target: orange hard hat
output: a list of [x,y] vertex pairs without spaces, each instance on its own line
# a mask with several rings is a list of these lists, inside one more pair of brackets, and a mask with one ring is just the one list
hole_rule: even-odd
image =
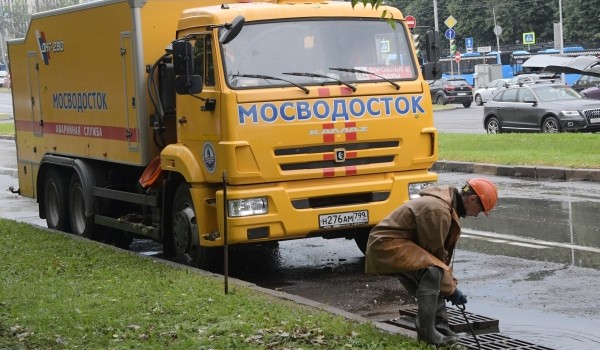
[[498,196],[498,192],[496,187],[494,183],[489,180],[482,178],[474,178],[466,181],[474,191],[479,198],[483,206],[484,210],[484,214],[488,214],[495,206],[497,201]]

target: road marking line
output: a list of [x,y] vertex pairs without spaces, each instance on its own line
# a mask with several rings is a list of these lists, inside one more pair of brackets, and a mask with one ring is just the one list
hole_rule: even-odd
[[512,242],[519,242],[527,244],[538,245],[549,247],[553,247],[573,249],[575,250],[592,252],[596,253],[600,253],[600,248],[590,247],[567,243],[554,242],[541,240],[518,237],[510,235],[490,232],[467,229],[463,229],[462,232],[466,233],[466,235],[460,235],[465,236],[471,235],[481,237],[486,237],[492,239],[505,239]]

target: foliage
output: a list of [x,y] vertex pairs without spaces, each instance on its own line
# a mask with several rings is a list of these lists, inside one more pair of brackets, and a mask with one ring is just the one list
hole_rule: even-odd
[[589,40],[600,41],[600,31],[598,26],[600,15],[600,6],[591,6],[589,0],[570,0],[568,1],[563,1],[563,20],[565,24],[564,31],[565,40],[571,42],[584,42]]
[[19,38],[24,37],[26,32],[30,17],[28,10],[27,0],[16,0],[11,2],[9,6],[4,7],[0,13],[0,30],[4,29],[8,39]]
[[30,8],[27,0],[14,0],[9,2],[2,10],[0,13],[0,29],[5,28],[8,39],[21,38],[25,36],[31,16],[31,12],[35,13],[45,11],[51,10],[81,3],[77,0],[36,0]]
[[[464,46],[464,37],[473,37],[475,46],[496,46],[496,37],[493,31],[495,14],[497,23],[503,30],[500,41],[504,46],[522,43],[522,33],[535,31],[537,43],[550,43],[554,41],[554,32],[553,23],[559,23],[559,0],[507,0],[500,2],[493,0],[482,0],[478,1],[460,0],[351,0],[353,5],[372,6],[376,8],[383,4],[387,4],[397,7],[406,15],[413,15],[417,20],[417,25],[435,27],[434,19],[433,2],[436,1],[438,9],[438,23],[440,32],[444,32],[446,28],[443,22],[450,14],[457,19],[456,31],[458,44]],[[564,0],[563,5],[563,30],[566,43],[588,43],[600,41],[600,6],[590,6],[589,0]],[[0,15],[0,29],[6,27],[9,39],[24,37],[30,16],[27,11],[27,0],[14,0]],[[58,8],[79,3],[79,0],[38,0],[32,9],[34,13]],[[387,13],[382,16],[387,18]]]
[[[554,23],[560,22],[559,9],[559,0],[507,0],[500,2],[492,0],[473,1],[469,0],[437,0],[439,29],[442,35],[447,28],[444,23],[445,19],[450,15],[456,18],[456,42],[464,49],[464,37],[473,37],[475,46],[496,46],[496,37],[493,31],[495,14],[496,22],[502,29],[500,40],[501,45],[514,45],[522,43],[522,35],[526,32],[534,32],[536,36],[536,43],[554,43]],[[600,8],[596,6],[591,6],[588,0],[564,0],[563,5],[563,30],[566,44],[571,43],[591,43],[600,41]],[[400,9],[404,15],[413,15],[417,20],[417,26],[435,27],[433,5],[434,0],[389,0],[388,3]]]

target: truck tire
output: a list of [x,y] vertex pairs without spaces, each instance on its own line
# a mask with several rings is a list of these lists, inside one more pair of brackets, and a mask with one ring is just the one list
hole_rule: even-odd
[[61,174],[57,169],[51,168],[46,172],[43,202],[46,221],[48,228],[66,232],[68,232],[70,227],[67,194],[67,187],[68,185]]
[[175,193],[172,207],[173,247],[176,261],[185,265],[212,270],[216,267],[217,257],[222,256],[222,248],[208,248],[200,246],[199,241],[199,234],[196,214],[192,198],[190,192],[190,186],[186,183],[180,184]]
[[78,174],[74,173],[71,179],[69,187],[69,213],[72,233],[81,236],[91,239],[96,239],[96,234],[94,228],[93,216],[87,217],[85,209],[86,208],[84,187]]

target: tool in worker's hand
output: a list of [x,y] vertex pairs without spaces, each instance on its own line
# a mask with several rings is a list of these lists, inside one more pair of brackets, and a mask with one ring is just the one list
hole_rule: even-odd
[[477,345],[478,349],[481,349],[481,346],[477,337],[470,322],[469,321],[465,313],[465,307],[464,303],[462,304],[457,304],[456,306],[461,312],[475,340]]

